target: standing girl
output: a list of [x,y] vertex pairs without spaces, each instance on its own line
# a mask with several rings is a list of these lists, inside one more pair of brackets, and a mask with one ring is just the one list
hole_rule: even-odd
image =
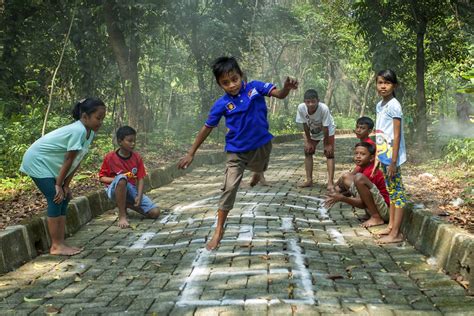
[[395,243],[403,240],[400,228],[403,217],[403,208],[406,203],[406,197],[405,190],[403,185],[400,166],[406,161],[406,152],[402,121],[403,115],[401,105],[395,97],[394,91],[398,83],[396,75],[392,70],[384,70],[377,73],[376,86],[378,94],[383,98],[376,106],[376,137],[377,159],[381,164],[390,198],[390,204],[389,223],[387,229],[379,234],[384,236],[377,241],[380,243]]
[[57,129],[45,135],[32,144],[24,155],[20,170],[30,176],[40,190],[46,197],[48,206],[47,213],[47,221],[51,242],[50,255],[74,255],[79,253],[82,249],[67,246],[64,242],[65,233],[66,210],[72,195],[69,186],[74,174],[78,168],[81,161],[87,152],[95,134],[101,126],[106,113],[106,106],[100,99],[88,98],[76,104],[73,109],[72,115],[76,122]]

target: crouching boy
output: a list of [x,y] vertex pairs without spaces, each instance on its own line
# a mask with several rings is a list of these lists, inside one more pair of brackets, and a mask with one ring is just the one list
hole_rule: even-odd
[[116,133],[116,137],[119,147],[116,151],[112,151],[105,156],[99,173],[99,180],[106,185],[106,190],[108,198],[115,201],[119,210],[119,217],[118,226],[121,228],[126,228],[130,226],[127,220],[126,208],[130,208],[149,218],[157,218],[160,212],[157,206],[152,202],[150,198],[143,194],[144,187],[144,183],[143,179],[146,175],[144,164],[140,155],[134,151],[136,139],[136,131],[132,128],[128,126],[121,126]]
[[360,142],[355,145],[354,154],[354,161],[356,165],[354,172],[345,173],[337,182],[335,193],[329,193],[324,205],[329,208],[337,202],[343,202],[355,207],[365,209],[369,215],[369,219],[362,223],[362,227],[368,227],[380,225],[389,220],[389,196],[382,171],[378,169],[371,175],[374,168],[375,154],[375,147],[367,142]]

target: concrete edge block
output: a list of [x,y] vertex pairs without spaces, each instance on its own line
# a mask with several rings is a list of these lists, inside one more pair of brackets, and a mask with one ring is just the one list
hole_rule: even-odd
[[424,234],[425,228],[428,224],[429,220],[432,215],[430,212],[419,210],[413,210],[412,208],[411,213],[409,217],[410,221],[408,227],[410,229],[406,229],[406,233],[405,235],[409,242],[417,248],[421,247],[421,236]]
[[436,237],[434,247],[434,251],[433,255],[436,259],[438,267],[445,269],[448,258],[449,258],[454,241],[455,238],[458,233],[454,226],[446,224],[448,225],[440,225]]
[[28,236],[28,231],[24,225],[16,225],[7,227],[4,231],[0,231],[0,247],[2,250],[2,264],[1,268],[5,270],[0,271],[1,273],[5,273],[32,259],[33,255]]
[[89,204],[89,200],[84,196],[74,198],[70,203],[74,204],[77,210],[79,220],[80,228],[92,219],[92,215],[91,210]]
[[30,246],[32,253],[32,258],[36,257],[39,253],[47,253],[49,250],[51,244],[51,240],[49,234],[47,223],[47,218],[44,216],[35,216],[23,225],[27,228],[28,238],[27,242],[31,245]]

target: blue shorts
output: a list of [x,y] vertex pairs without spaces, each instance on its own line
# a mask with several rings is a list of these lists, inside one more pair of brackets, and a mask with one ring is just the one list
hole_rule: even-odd
[[62,202],[58,204],[54,202],[54,198],[56,194],[55,184],[56,182],[55,178],[37,178],[31,177],[34,182],[41,192],[43,193],[46,198],[48,206],[47,211],[47,217],[57,217],[66,215],[67,207],[70,199],[66,198]]
[[[120,174],[115,177],[113,181],[106,189],[106,193],[109,199],[115,200],[115,190],[118,183],[121,179],[125,179],[127,182],[127,195],[126,199],[127,203],[133,205],[135,202],[135,198],[137,197],[138,193],[136,186],[128,182],[127,176]],[[147,213],[152,209],[158,207],[150,198],[143,194],[140,206],[141,210],[145,213]]]

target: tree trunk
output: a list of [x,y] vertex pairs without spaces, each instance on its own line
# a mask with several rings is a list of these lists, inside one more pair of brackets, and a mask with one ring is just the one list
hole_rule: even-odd
[[420,23],[417,34],[417,42],[416,65],[416,92],[417,116],[416,120],[417,124],[417,139],[421,145],[427,142],[427,118],[426,109],[425,86],[424,82],[425,72],[425,67],[424,44],[424,38],[426,26],[426,22],[418,22]]
[[364,116],[365,114],[365,110],[367,106],[368,100],[368,95],[372,84],[375,80],[375,74],[370,77],[369,78],[366,84],[364,91],[364,95],[363,100],[360,111],[359,116],[360,117]]
[[150,128],[152,126],[145,126],[145,118],[148,114],[142,102],[142,97],[139,84],[138,71],[137,63],[139,59],[138,36],[136,31],[133,31],[130,40],[130,47],[126,47],[125,36],[118,26],[117,13],[115,7],[116,3],[112,0],[106,0],[104,3],[104,15],[108,34],[108,38],[114,54],[119,70],[123,84],[126,108],[128,116],[128,124],[140,131],[147,131],[146,127]]
[[328,85],[325,96],[324,100],[325,104],[329,107],[331,103],[331,101],[336,85],[335,70],[335,66],[333,62],[328,60],[327,65],[328,81]]

